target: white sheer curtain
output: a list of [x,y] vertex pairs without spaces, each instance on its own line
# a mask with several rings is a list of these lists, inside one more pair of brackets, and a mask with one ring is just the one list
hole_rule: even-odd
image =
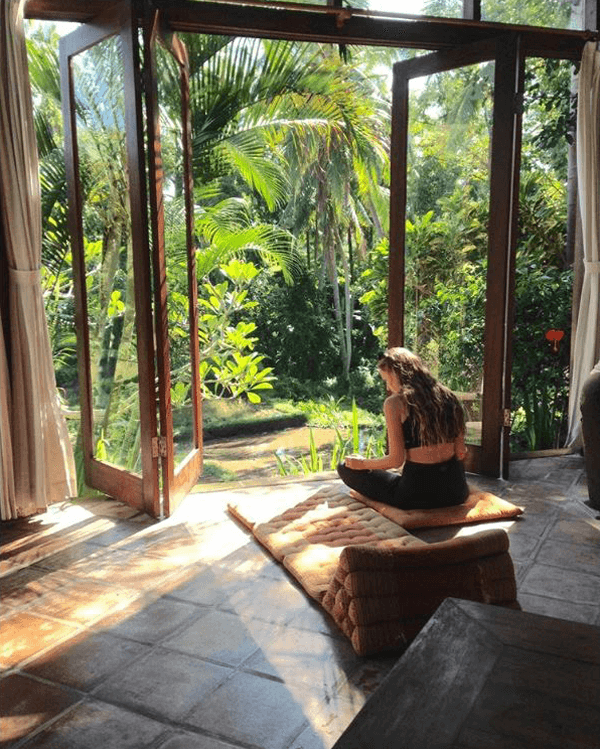
[[573,445],[579,441],[581,426],[580,401],[583,385],[600,356],[600,51],[596,42],[588,42],[584,48],[579,76],[577,135],[577,166],[579,201],[583,228],[584,274],[579,313],[574,344],[569,406],[569,433],[566,444]]
[[73,457],[65,422],[60,411],[40,282],[41,246],[41,219],[37,153],[23,24],[24,0],[0,0],[0,69],[2,77],[0,88],[0,165],[1,209],[0,218],[9,268],[8,278],[1,281],[9,286],[10,373],[8,369],[4,341],[0,336],[0,459],[1,518],[5,520],[41,512],[51,503],[75,494]]

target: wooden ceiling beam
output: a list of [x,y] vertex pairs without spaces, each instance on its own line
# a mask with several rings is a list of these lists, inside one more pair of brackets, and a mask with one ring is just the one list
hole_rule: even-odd
[[71,22],[85,23],[90,21],[112,4],[109,0],[27,0],[25,8],[25,17],[44,21]]
[[[174,30],[201,33],[352,45],[398,47],[432,51],[481,42],[509,32],[520,33],[524,55],[579,60],[586,41],[598,39],[598,33],[482,22],[474,20],[438,18],[339,8],[331,5],[315,6],[285,3],[275,5],[248,0],[239,2],[194,2],[190,0],[155,0],[154,5],[162,11]],[[44,20],[87,22],[111,4],[110,0],[29,0],[26,6],[26,17]]]
[[218,33],[236,36],[252,36],[316,42],[412,48],[432,51],[470,44],[510,32],[521,33],[524,52],[533,56],[554,57],[579,60],[585,41],[597,38],[593,33],[587,32],[481,22],[463,19],[446,19],[421,16],[404,16],[380,12],[343,9],[344,15],[337,15],[331,6],[323,6],[317,10],[312,6],[296,6],[292,9],[250,4],[233,6],[228,3],[156,0],[156,4],[164,13],[174,30],[207,33]]

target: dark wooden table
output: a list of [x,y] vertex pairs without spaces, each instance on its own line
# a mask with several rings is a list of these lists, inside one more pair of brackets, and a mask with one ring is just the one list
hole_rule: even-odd
[[447,599],[438,609],[422,631],[336,743],[334,749],[492,749],[566,749],[587,747],[600,749],[600,627],[588,625],[457,599]]

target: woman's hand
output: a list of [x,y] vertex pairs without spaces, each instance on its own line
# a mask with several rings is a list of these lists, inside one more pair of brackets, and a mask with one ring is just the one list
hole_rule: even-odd
[[365,470],[365,458],[358,455],[350,455],[345,458],[344,462],[345,466],[351,469],[358,470]]

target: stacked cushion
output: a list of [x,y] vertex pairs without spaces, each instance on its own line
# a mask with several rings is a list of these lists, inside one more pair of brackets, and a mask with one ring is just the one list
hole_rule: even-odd
[[364,655],[392,648],[403,648],[410,642],[445,598],[452,597],[517,607],[514,569],[508,550],[508,536],[504,530],[494,529],[469,536],[423,546],[395,548],[357,546],[344,548],[322,604],[350,640],[356,652]]

